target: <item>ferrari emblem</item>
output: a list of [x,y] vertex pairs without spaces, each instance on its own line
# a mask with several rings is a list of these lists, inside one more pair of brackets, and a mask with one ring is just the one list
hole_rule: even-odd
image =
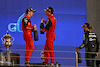
[[30,21],[29,23],[28,21],[28,25],[31,25]]

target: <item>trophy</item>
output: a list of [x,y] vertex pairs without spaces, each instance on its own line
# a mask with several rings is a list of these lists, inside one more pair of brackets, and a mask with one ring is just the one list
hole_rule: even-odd
[[15,37],[13,37],[9,34],[8,33],[8,29],[7,32],[4,36],[3,34],[3,37],[0,39],[2,40],[2,44],[6,45],[4,46],[6,47],[7,47],[6,53],[7,52],[8,52],[12,53],[11,52],[9,49],[9,47],[13,44],[14,38]]

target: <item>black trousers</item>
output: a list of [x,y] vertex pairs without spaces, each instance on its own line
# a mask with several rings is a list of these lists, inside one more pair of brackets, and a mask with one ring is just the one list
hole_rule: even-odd
[[100,61],[97,60],[96,62],[96,66],[99,67],[100,67]]
[[98,67],[96,66],[96,62],[95,58],[96,54],[87,54],[86,57],[86,63],[87,67]]

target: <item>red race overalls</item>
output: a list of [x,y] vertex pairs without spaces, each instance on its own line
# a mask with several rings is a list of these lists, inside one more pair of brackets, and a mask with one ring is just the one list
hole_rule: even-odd
[[[50,19],[52,24],[51,25],[49,29],[50,30],[46,30],[44,27],[43,31],[44,30],[47,31],[46,36],[47,39],[46,40],[44,50],[45,63],[47,64],[49,60],[49,54],[51,58],[51,63],[54,63],[54,57],[55,59],[54,50],[54,46],[55,34],[56,20],[56,19],[52,14],[48,16],[48,19]],[[46,20],[45,23],[47,23]]]
[[22,20],[22,27],[23,33],[23,37],[26,43],[26,47],[25,56],[25,61],[30,61],[31,53],[32,53],[34,49],[34,45],[32,36],[31,32],[33,32],[31,30],[33,29],[33,25],[32,27],[31,24],[30,17],[29,17],[26,15],[25,15]]

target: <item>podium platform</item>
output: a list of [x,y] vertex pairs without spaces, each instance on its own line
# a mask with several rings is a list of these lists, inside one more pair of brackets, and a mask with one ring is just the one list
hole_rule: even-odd
[[16,67],[20,67],[20,55],[16,53],[3,52],[0,52],[0,66],[5,66],[3,67],[7,66],[11,66],[9,67],[15,66]]
[[46,65],[42,63],[31,63],[30,66],[31,67],[61,67],[61,65],[56,63],[53,65],[55,66],[53,66],[50,64],[46,64]]

